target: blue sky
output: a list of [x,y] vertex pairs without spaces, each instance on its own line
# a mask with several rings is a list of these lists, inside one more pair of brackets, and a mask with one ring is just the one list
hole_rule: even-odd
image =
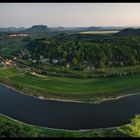
[[22,27],[30,27],[33,25],[41,24],[42,25],[48,25],[49,27],[62,26],[66,27],[70,27],[95,26],[140,26],[140,3],[0,3],[0,27],[9,27],[13,26],[18,27],[24,26]]

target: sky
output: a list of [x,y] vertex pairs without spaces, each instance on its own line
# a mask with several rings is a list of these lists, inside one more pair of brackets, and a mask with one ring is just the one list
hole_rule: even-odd
[[46,25],[49,27],[72,27],[103,26],[140,26],[140,3],[0,3],[0,27],[30,27],[33,25]]

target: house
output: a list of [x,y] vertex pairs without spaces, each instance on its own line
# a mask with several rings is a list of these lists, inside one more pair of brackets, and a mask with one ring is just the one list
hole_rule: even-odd
[[3,67],[11,67],[16,66],[16,63],[14,63],[14,60],[8,59],[2,59],[1,57],[0,62],[0,66]]
[[6,59],[5,62],[4,62],[7,67],[9,67],[13,66],[13,64],[12,60],[10,60]]
[[58,61],[57,59],[53,59],[53,63],[55,64],[59,62]]
[[14,64],[12,60],[7,59],[5,60],[0,60],[0,65],[6,67],[10,67],[14,66]]
[[121,61],[120,64],[122,66],[125,64]]
[[2,66],[4,66],[4,61],[0,61],[0,66],[4,67]]
[[15,57],[12,59],[16,60],[18,58]]
[[33,64],[34,63],[38,62],[36,60],[32,60]]
[[67,62],[66,67],[69,68],[70,66],[69,62],[68,64]]
[[4,65],[5,64],[4,61],[1,61],[0,63]]
[[41,63],[47,63],[48,61],[48,59],[47,58],[43,58],[39,61],[41,61]]

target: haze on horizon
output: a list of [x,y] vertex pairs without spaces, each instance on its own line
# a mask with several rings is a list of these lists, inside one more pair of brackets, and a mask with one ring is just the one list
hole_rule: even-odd
[[0,27],[30,27],[33,25],[46,25],[49,27],[69,27],[100,26],[140,26],[140,3],[0,3]]

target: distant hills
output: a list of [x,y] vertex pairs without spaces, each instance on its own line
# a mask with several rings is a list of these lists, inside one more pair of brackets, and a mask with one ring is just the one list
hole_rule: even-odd
[[31,33],[43,32],[47,32],[49,30],[47,26],[45,25],[36,25],[32,26],[32,27],[25,30],[23,30],[20,32]]
[[47,26],[45,25],[34,25],[30,28],[26,28],[22,27],[17,28],[15,27],[1,28],[0,27],[0,32],[18,32],[31,33],[41,32],[45,32],[49,30]]
[[17,28],[15,27],[9,27],[7,28],[0,28],[0,32],[16,32],[26,30],[26,28],[22,27]]
[[113,31],[111,30],[116,31],[120,31],[120,32],[116,34],[119,35],[140,35],[140,28],[138,29],[131,28],[118,26],[119,27],[107,27],[109,26],[103,27],[98,27],[94,26],[88,27],[49,27],[49,29],[47,25],[34,25],[30,28],[26,28],[22,27],[16,28],[16,27],[0,28],[0,32],[12,32],[27,33],[42,33],[53,32],[51,33],[56,32],[75,32],[90,31]]
[[116,31],[124,29],[123,27],[100,27],[92,26],[90,27],[64,27],[50,28],[52,31],[68,31],[75,32],[90,31],[108,31],[109,30],[111,31],[114,30],[112,31],[116,30]]
[[122,30],[118,33],[116,34],[119,35],[124,35],[122,36],[127,35],[140,35],[140,28],[136,29],[131,28],[127,28],[127,29]]

